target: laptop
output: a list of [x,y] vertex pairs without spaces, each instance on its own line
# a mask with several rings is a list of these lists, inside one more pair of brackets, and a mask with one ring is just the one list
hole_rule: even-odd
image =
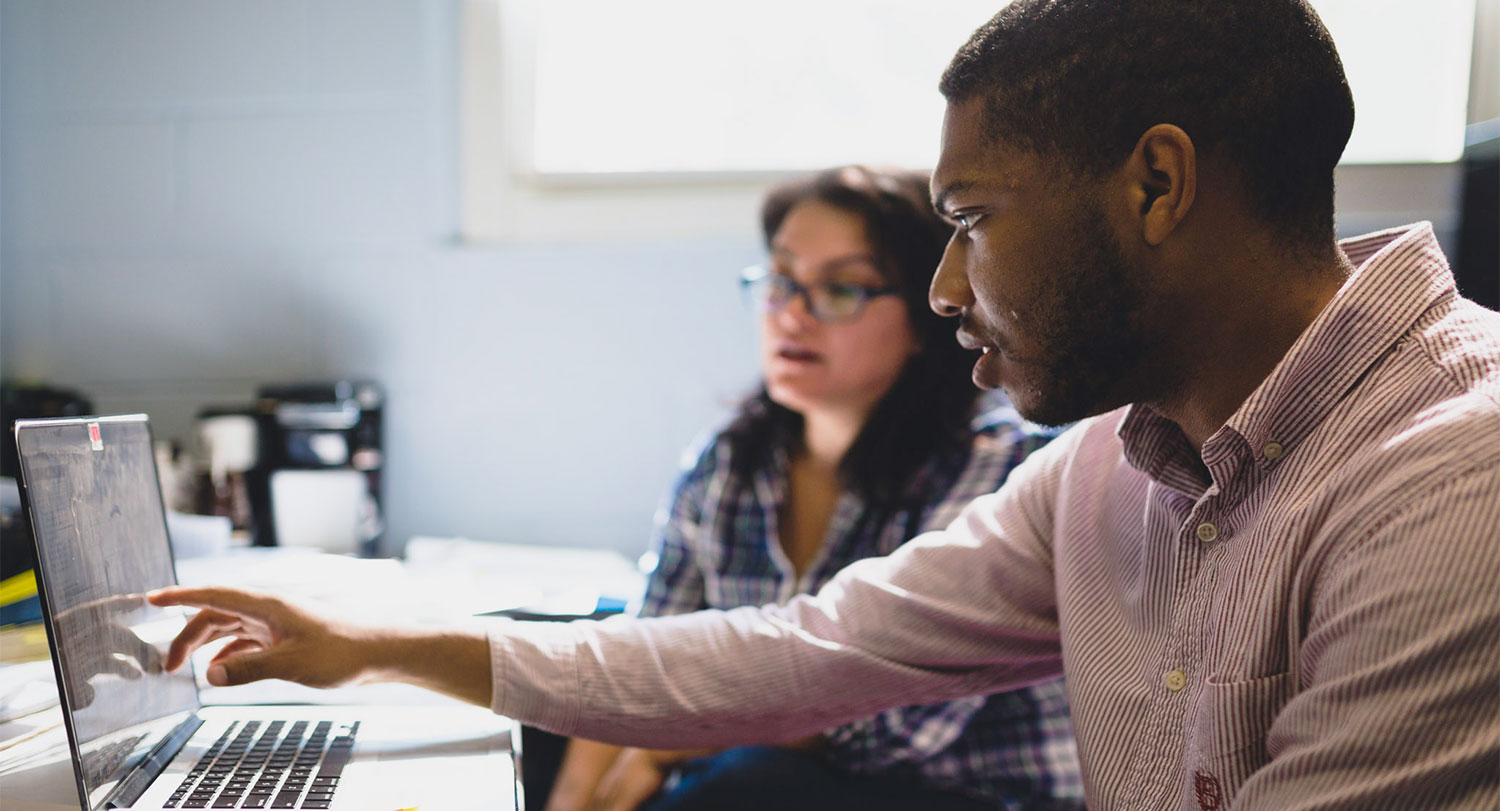
[[522,806],[517,725],[477,708],[457,706],[203,705],[191,665],[169,674],[160,667],[167,645],[186,621],[181,609],[152,607],[140,597],[147,591],[177,583],[146,415],[16,421],[15,430],[22,471],[22,498],[36,538],[38,585],[82,809],[297,808],[374,811],[401,809],[517,809]]

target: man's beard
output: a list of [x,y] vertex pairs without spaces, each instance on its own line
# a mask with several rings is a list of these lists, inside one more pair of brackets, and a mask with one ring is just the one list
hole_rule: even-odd
[[1141,319],[1147,303],[1141,269],[1133,264],[1117,244],[1097,203],[1083,203],[1068,251],[1059,254],[1048,269],[1053,282],[1047,296],[1039,296],[1025,328],[1036,336],[1039,371],[1022,381],[1025,391],[1011,397],[1025,418],[1046,425],[1063,425],[1130,403],[1133,393],[1142,392],[1150,347]]

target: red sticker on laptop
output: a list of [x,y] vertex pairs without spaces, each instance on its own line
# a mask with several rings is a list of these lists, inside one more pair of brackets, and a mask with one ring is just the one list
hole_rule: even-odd
[[87,425],[92,451],[102,451],[103,447],[102,436],[99,423],[90,421]]

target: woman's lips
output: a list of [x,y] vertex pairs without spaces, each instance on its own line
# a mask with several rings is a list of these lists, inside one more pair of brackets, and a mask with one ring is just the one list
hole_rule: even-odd
[[787,344],[778,348],[776,357],[795,362],[816,362],[822,359],[820,354],[804,346]]

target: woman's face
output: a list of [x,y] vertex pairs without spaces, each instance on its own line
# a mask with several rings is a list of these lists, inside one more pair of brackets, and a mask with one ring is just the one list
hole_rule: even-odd
[[[762,315],[761,347],[764,376],[771,400],[805,416],[812,412],[857,413],[862,419],[894,384],[908,358],[919,350],[905,302],[898,294],[869,297],[857,319],[828,324],[813,319],[802,296],[795,296],[784,308]],[[795,204],[773,236],[769,272],[784,275],[805,286],[831,282],[885,289],[891,284],[879,270],[860,217],[816,200]]]

